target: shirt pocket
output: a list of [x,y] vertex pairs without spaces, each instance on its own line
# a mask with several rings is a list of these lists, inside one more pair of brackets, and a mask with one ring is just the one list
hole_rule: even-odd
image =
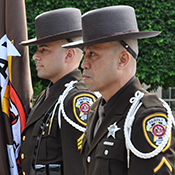
[[124,174],[125,169],[126,165],[126,151],[124,141],[120,140],[112,139],[105,138],[107,139],[102,139],[99,143],[96,148],[94,157],[92,161],[95,162],[92,164],[95,164],[92,169],[94,168],[96,172],[101,171],[100,173],[105,175]]
[[102,139],[100,143],[97,146],[95,157],[95,158],[110,159],[115,159],[120,161],[124,161],[126,157],[125,156],[126,150],[124,141],[115,139],[116,140],[112,139]]
[[[55,128],[59,127],[58,126],[57,120],[55,116],[53,119],[53,121],[50,120],[50,118],[46,125],[44,130],[42,132],[42,139],[44,138],[51,137],[55,137],[55,139],[58,135],[56,131],[55,133]],[[41,120],[40,120],[36,122],[34,127],[33,130],[32,135],[33,137],[37,137],[39,135],[39,131],[41,126]]]
[[[39,161],[48,160],[52,160],[56,158],[58,152],[57,150],[59,146],[58,145],[58,139],[60,136],[58,137],[58,124],[55,116],[52,123],[50,121],[46,124],[45,128],[42,133],[42,136],[40,144],[38,149],[39,149],[38,159]],[[32,136],[36,144],[37,135],[38,137],[40,127],[41,125],[41,121],[37,121],[33,129]]]

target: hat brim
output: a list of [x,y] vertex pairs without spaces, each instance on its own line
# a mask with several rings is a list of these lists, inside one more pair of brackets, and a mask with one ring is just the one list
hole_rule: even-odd
[[26,41],[23,41],[19,44],[25,46],[36,45],[44,43],[54,42],[55,41],[65,39],[72,38],[80,36],[82,36],[82,29],[78,29],[80,30],[76,30],[69,32],[59,33],[45,37],[41,38],[36,39],[38,38],[36,38],[30,39]]
[[136,32],[128,33],[116,34],[109,36],[98,38],[99,39],[90,40],[86,42],[82,40],[73,42],[63,45],[61,46],[64,48],[74,48],[76,47],[83,48],[83,47],[97,44],[109,42],[116,41],[132,39],[141,39],[154,37],[160,34],[162,32],[160,31],[144,31],[142,32]]

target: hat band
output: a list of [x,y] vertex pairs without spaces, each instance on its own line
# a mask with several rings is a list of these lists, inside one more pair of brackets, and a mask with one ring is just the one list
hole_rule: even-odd
[[139,30],[137,29],[135,30],[129,30],[121,32],[109,33],[98,33],[98,35],[94,33],[93,35],[91,31],[90,33],[84,31],[83,34],[83,41],[86,42],[92,41],[94,40],[103,39],[107,38],[114,37],[122,35],[135,33],[139,33]]

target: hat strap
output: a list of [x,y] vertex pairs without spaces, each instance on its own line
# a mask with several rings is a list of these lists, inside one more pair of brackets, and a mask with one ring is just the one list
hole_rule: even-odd
[[69,38],[65,39],[70,43],[74,41],[73,40]]
[[122,40],[120,41],[119,41],[122,46],[136,59],[137,62],[138,60],[138,56],[134,51],[127,43]]
[[[74,42],[72,39],[68,38],[66,39],[69,43]],[[81,50],[83,50],[83,47],[77,47]]]

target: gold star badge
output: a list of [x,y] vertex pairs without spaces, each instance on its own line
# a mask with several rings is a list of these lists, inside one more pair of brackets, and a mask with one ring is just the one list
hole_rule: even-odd
[[115,124],[118,122],[115,122],[115,123],[109,126],[108,129],[109,132],[108,133],[107,138],[111,136],[115,139],[116,137],[115,136],[115,132],[116,132],[122,128],[120,128]]

